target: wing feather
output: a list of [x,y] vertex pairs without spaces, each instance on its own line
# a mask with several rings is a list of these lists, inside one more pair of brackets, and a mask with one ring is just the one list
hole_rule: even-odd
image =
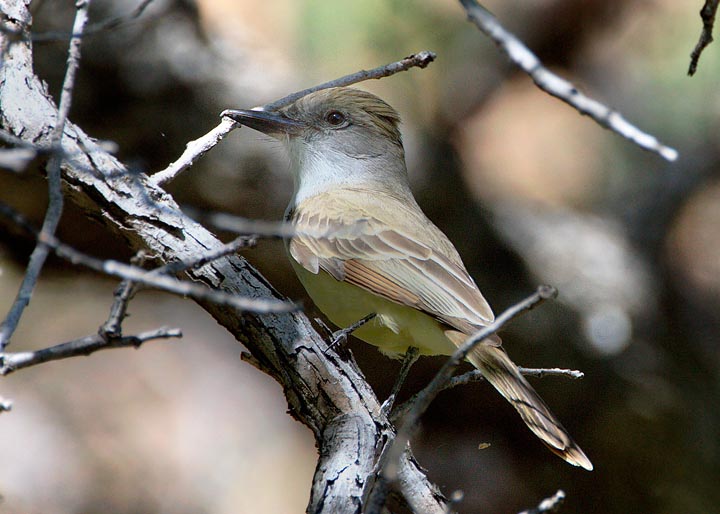
[[[330,209],[321,215],[316,211],[311,215],[297,210],[293,217],[298,233],[288,242],[291,257],[311,273],[318,273],[321,268],[338,280],[344,280],[388,299],[428,313],[449,325],[467,333],[492,322],[494,317],[491,309],[456,254],[448,256],[445,249],[452,246],[442,233],[423,216],[424,225],[432,228],[413,232],[396,229],[364,212],[351,217],[347,212],[337,213]],[[433,241],[440,243],[433,249]],[[437,241],[440,236],[445,239]]]

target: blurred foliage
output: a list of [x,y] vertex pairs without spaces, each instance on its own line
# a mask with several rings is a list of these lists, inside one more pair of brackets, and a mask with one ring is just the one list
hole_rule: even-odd
[[[549,378],[534,384],[597,466],[592,474],[573,469],[549,454],[524,428],[514,412],[483,383],[443,393],[423,420],[423,428],[414,445],[420,461],[443,491],[464,490],[460,512],[518,512],[561,488],[569,495],[562,512],[708,513],[720,506],[720,379],[720,250],[719,47],[708,47],[693,78],[686,77],[689,54],[700,32],[699,3],[664,0],[486,2],[489,8],[555,70],[680,152],[679,162],[669,164],[610,133],[535,88],[468,22],[458,2],[381,0],[339,2],[328,0],[156,1],[139,20],[87,38],[71,118],[93,136],[119,143],[119,156],[138,171],[159,171],[182,152],[186,143],[213,128],[222,109],[249,107],[346,73],[383,64],[425,48],[440,56],[429,68],[358,86],[379,94],[400,111],[411,176],[420,204],[456,244],[473,276],[498,311],[524,296],[540,281],[560,285],[560,300],[518,319],[503,335],[508,352],[520,365],[579,368],[587,374],[580,382]],[[238,359],[239,348],[211,327],[200,311],[157,295],[130,306],[136,328],[178,323],[189,335],[184,343],[152,346],[137,352],[115,352],[20,373],[2,382],[2,395],[16,400],[15,412],[0,417],[3,509],[9,512],[286,512],[305,508],[314,464],[310,434],[285,418],[281,390]],[[168,188],[181,203],[258,218],[280,219],[292,187],[278,143],[241,128]],[[106,314],[112,284],[53,263],[13,344],[16,349],[38,347],[92,332]],[[93,254],[127,258],[121,242],[68,207],[59,236]],[[15,293],[31,243],[7,227],[0,227],[0,307],[6,308]],[[0,198],[40,220],[46,197],[37,167],[18,175],[0,172]],[[264,242],[246,254],[278,288],[293,298],[304,298],[278,242]],[[381,398],[388,392],[398,364],[355,341],[350,347]],[[36,43],[36,69],[56,94],[64,71],[66,42]],[[69,30],[73,6],[58,0],[33,1],[34,31]],[[93,20],[131,12],[135,1],[94,1]],[[405,395],[427,383],[441,360],[427,358],[413,370]],[[269,437],[269,416],[279,428]]]

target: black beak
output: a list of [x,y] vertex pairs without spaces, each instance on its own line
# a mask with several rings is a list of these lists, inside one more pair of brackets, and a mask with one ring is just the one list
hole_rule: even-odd
[[276,112],[272,112],[252,110],[225,110],[221,116],[226,116],[240,124],[271,136],[288,135],[295,135],[300,133],[305,126],[303,123],[296,121]]

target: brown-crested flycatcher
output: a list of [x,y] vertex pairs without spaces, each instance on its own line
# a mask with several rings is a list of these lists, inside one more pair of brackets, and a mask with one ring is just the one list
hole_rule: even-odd
[[[314,92],[275,112],[253,110],[228,112],[233,120],[283,141],[289,150],[295,190],[286,215],[298,231],[288,242],[288,250],[296,273],[316,305],[335,324],[344,328],[373,312],[377,316],[354,332],[356,336],[390,355],[404,354],[410,346],[427,355],[450,355],[470,335],[493,321],[493,312],[465,268],[453,244],[421,211],[410,190],[397,112],[373,94],[350,88],[334,88]],[[591,471],[592,464],[500,346],[500,338],[494,337],[479,344],[467,358],[513,406],[530,429],[553,451],[568,462]]]

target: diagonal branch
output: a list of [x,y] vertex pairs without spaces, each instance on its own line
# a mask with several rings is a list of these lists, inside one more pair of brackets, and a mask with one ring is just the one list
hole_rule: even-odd
[[[123,280],[114,291],[114,300],[107,319],[99,328],[97,334],[92,335],[36,351],[12,353],[0,353],[0,375],[7,375],[17,370],[37,365],[43,363],[82,355],[87,356],[100,350],[129,347],[139,348],[143,343],[151,340],[182,337],[182,332],[178,329],[161,328],[131,336],[122,336],[122,323],[126,315],[128,306],[136,290],[136,283],[129,280]],[[17,217],[21,223],[26,224],[24,219]],[[142,260],[142,255],[136,260]]]
[[135,282],[126,279],[121,282],[113,293],[114,299],[108,318],[100,327],[98,332],[106,338],[116,338],[122,336],[122,323],[127,315],[127,309],[130,301],[134,296],[137,289]]
[[[0,327],[0,352],[4,351],[18,324],[24,310],[29,303],[33,291],[50,250],[44,240],[53,237],[61,217],[63,208],[63,195],[61,189],[61,169],[62,157],[54,154],[47,165],[49,202],[37,244],[31,255],[19,290],[15,300]],[[56,120],[52,130],[50,140],[53,148],[62,148],[62,138],[71,104],[76,74],[79,65],[82,34],[88,19],[89,0],[77,0],[76,5],[77,9],[73,29],[73,36],[70,41],[67,63]]]
[[262,109],[268,111],[273,111],[290,104],[307,95],[320,90],[338,87],[345,87],[360,82],[372,79],[379,79],[390,76],[399,72],[406,71],[413,67],[425,68],[436,59],[436,53],[429,51],[422,51],[416,54],[413,54],[398,61],[374,68],[370,70],[364,70],[302,90],[265,105]]
[[544,67],[536,55],[531,52],[517,37],[505,29],[493,15],[475,0],[460,0],[467,13],[470,20],[499,47],[500,47],[513,63],[528,74],[540,89],[572,106],[582,114],[587,115],[603,127],[608,129],[631,141],[646,150],[656,153],[668,161],[675,161],[678,156],[677,150],[660,143],[656,137],[640,130],[625,119],[620,113],[581,93],[573,84]]
[[[422,51],[397,61],[369,70],[363,70],[292,94],[264,106],[262,110],[272,110],[277,109],[294,101],[299,98],[317,90],[345,86],[372,79],[379,79],[416,67],[424,68],[432,62],[436,56],[432,51]],[[161,185],[173,179],[192,165],[209,151],[231,131],[239,126],[236,122],[221,114],[222,118],[220,124],[203,136],[186,144],[186,148],[182,155],[165,169],[154,174],[151,179],[152,183],[156,185]]]
[[34,33],[27,35],[21,30],[15,30],[0,24],[0,31],[19,40],[25,40],[38,43],[43,42],[65,41],[75,38],[80,38],[95,34],[100,32],[114,29],[139,18],[154,0],[142,0],[133,10],[126,14],[109,18],[92,24],[88,24],[84,29],[79,32],[65,32],[55,31],[39,33]]
[[372,514],[379,513],[392,483],[398,479],[399,464],[402,456],[407,450],[409,441],[417,428],[420,417],[427,409],[438,393],[442,391],[451,378],[455,370],[473,348],[502,328],[509,321],[520,314],[533,308],[546,299],[554,298],[557,294],[556,290],[549,286],[540,286],[537,291],[525,299],[509,308],[496,318],[494,322],[480,330],[466,340],[444,364],[428,385],[416,396],[413,403],[407,410],[401,421],[394,440],[390,440],[383,450],[379,463],[380,468],[375,482],[369,495],[367,513]]
[[[560,376],[575,380],[584,377],[584,373],[577,370],[558,368],[533,368],[519,367],[518,369],[522,375],[543,378],[549,376]],[[451,378],[443,388],[443,390],[475,382],[484,381],[485,379],[479,370],[472,370],[462,375]]]
[[[563,377],[574,380],[580,379],[584,377],[583,371],[560,368],[536,368],[518,367],[519,372],[525,376],[540,378],[555,376]],[[443,386],[441,390],[445,390],[475,382],[481,382],[486,380],[479,370],[472,370],[458,376],[454,376]],[[415,402],[417,395],[414,395],[392,412],[391,419],[395,422],[403,417]]]
[[131,347],[139,348],[143,343],[152,340],[183,337],[181,331],[177,329],[160,328],[131,336],[122,336],[114,338],[107,338],[100,334],[95,334],[39,350],[30,352],[0,353],[0,375],[7,375],[17,370],[52,361],[74,357],[82,355],[86,356],[101,350]]
[[[134,282],[181,296],[188,296],[199,301],[210,301],[220,305],[233,307],[238,309],[263,313],[286,312],[299,309],[297,305],[290,302],[236,295],[195,283],[176,279],[166,273],[177,273],[205,265],[224,256],[235,252],[248,241],[242,237],[227,244],[220,243],[218,247],[176,261],[154,270],[149,270],[110,259],[103,260],[86,254],[59,241],[54,235],[44,241],[44,245],[59,257],[73,264],[85,267],[106,275]],[[41,238],[43,234],[37,232],[24,218],[8,206],[0,202],[0,215],[10,219],[18,226]]]

